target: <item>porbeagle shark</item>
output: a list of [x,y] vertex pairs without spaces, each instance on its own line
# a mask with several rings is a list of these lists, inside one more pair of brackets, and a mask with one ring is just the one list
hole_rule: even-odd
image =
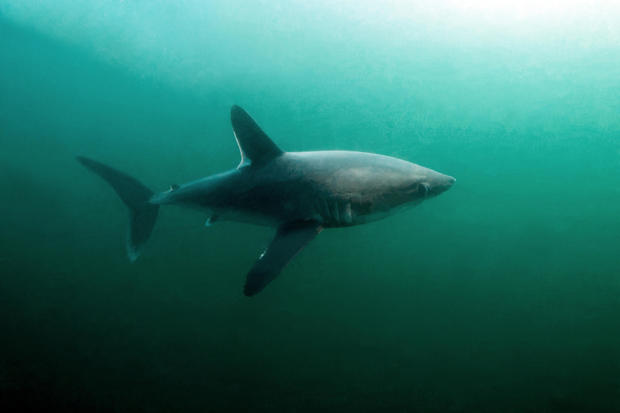
[[127,249],[130,260],[134,261],[153,230],[160,205],[173,204],[197,207],[208,213],[207,225],[217,221],[228,220],[246,222],[277,227],[276,234],[268,247],[259,257],[247,275],[244,291],[245,296],[254,296],[277,276],[292,257],[325,228],[346,227],[365,223],[382,218],[400,207],[416,205],[449,189],[456,182],[454,178],[404,160],[378,154],[348,151],[283,152],[242,108],[236,105],[231,108],[232,127],[241,155],[241,161],[237,168],[180,185],[174,185],[167,191],[155,194],[143,184],[124,173],[85,157],[76,157],[79,162],[109,183],[129,209],[130,222],[127,240]]

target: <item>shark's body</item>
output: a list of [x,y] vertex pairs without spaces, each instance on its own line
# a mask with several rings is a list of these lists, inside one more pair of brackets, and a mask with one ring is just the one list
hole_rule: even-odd
[[277,227],[277,234],[267,249],[260,257],[248,275],[244,293],[253,296],[276,277],[289,260],[324,228],[351,226],[382,218],[400,207],[414,205],[449,188],[455,182],[454,178],[403,160],[376,154],[346,151],[282,152],[242,108],[233,105],[231,116],[234,133],[240,148],[242,160],[236,169],[177,186],[171,187],[169,191],[155,194],[133,178],[88,158],[78,157],[79,161],[109,182],[130,209],[131,221],[128,243],[129,256],[133,261],[152,230],[160,204],[178,204],[206,210],[208,217],[207,224],[220,220],[233,220]]

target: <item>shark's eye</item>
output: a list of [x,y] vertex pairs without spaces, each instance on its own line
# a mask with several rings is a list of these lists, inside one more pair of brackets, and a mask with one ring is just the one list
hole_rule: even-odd
[[421,195],[425,196],[429,193],[430,189],[430,187],[428,184],[424,183],[420,183],[418,187],[418,191]]

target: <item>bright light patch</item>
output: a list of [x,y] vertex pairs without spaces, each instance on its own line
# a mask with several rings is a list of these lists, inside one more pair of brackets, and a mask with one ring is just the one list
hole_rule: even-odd
[[602,0],[425,0],[339,0],[291,0],[286,2],[233,0],[186,0],[178,2],[163,0],[137,1],[107,0],[92,1],[60,0],[0,0],[0,16],[59,40],[79,47],[106,62],[142,76],[146,75],[191,89],[217,87],[229,76],[237,74],[278,79],[287,76],[309,78],[322,71],[328,74],[343,67],[370,67],[380,62],[388,63],[419,55],[423,49],[447,57],[455,50],[530,50],[537,47],[546,50],[564,50],[567,55],[575,50],[614,49],[620,46],[620,1]]

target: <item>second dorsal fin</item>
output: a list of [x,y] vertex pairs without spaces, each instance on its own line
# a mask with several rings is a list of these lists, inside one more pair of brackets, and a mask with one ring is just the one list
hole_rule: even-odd
[[253,164],[263,164],[278,156],[283,153],[261,129],[245,110],[234,104],[231,109],[231,120],[233,131],[241,153],[241,161],[240,166],[250,163]]

